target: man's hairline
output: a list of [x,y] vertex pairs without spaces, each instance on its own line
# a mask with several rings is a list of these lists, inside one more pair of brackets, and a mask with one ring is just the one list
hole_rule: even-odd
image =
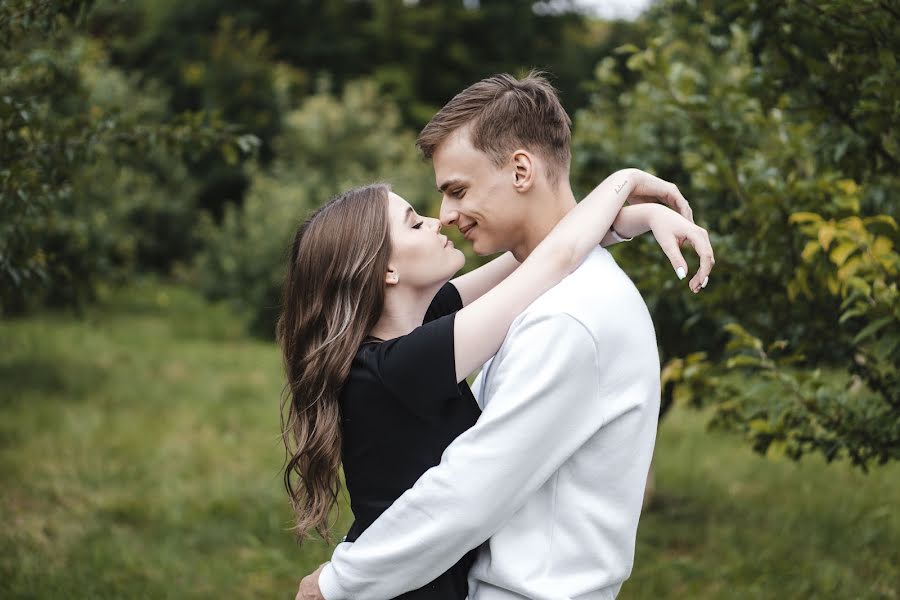
[[[473,127],[473,121],[469,121],[450,131],[432,150],[430,158],[434,169],[434,157],[443,146],[456,136],[462,135],[464,129]],[[571,167],[571,149],[568,164],[558,165],[562,170],[553,177],[548,177],[546,166],[544,170],[544,175],[548,183],[552,186],[557,186],[563,181],[568,179]],[[436,186],[439,192],[444,193],[446,189],[460,183],[466,183],[470,176],[467,172],[460,175],[453,175],[443,182],[436,182]],[[531,154],[538,156],[546,163],[554,162],[543,152],[533,150],[521,144],[509,153],[510,158],[515,153],[523,150]],[[478,148],[473,144],[471,134],[465,139],[470,147],[485,156],[496,169],[501,169],[503,165],[498,165],[491,154]]]

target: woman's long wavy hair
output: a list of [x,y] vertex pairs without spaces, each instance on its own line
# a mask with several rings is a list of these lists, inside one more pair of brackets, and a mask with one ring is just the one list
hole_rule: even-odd
[[324,539],[330,540],[329,513],[337,501],[341,486],[339,475],[342,443],[339,398],[358,348],[377,323],[384,306],[385,276],[391,251],[387,212],[389,187],[383,183],[350,190],[334,198],[315,212],[299,227],[294,236],[283,291],[281,312],[277,325],[277,334],[287,378],[282,400],[282,428],[287,458],[283,479],[296,515],[295,531],[301,543],[314,528]]

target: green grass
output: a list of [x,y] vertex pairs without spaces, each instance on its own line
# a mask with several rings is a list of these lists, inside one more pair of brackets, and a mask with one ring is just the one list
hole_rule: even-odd
[[[293,597],[297,580],[328,557],[322,542],[297,547],[287,529],[291,519],[279,472],[283,457],[279,436],[278,400],[282,382],[279,358],[274,345],[246,338],[237,319],[221,306],[209,305],[184,289],[145,283],[117,295],[78,318],[55,313],[0,323],[0,557],[0,598],[220,598]],[[619,598],[900,598],[900,464],[877,469],[865,475],[844,465],[826,465],[818,459],[800,463],[756,457],[734,436],[704,432],[704,415],[676,409],[662,426],[656,454],[656,496],[641,522],[634,572]],[[349,525],[346,509],[339,530]]]

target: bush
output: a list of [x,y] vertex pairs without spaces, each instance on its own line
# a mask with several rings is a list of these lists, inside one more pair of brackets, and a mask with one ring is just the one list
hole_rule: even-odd
[[157,192],[169,192],[167,210],[177,213],[184,200],[172,193],[184,190],[176,158],[216,149],[252,148],[256,139],[240,135],[215,116],[187,114],[171,117],[161,111],[158,90],[141,86],[108,66],[101,45],[80,35],[75,19],[85,14],[85,3],[19,0],[0,4],[0,127],[5,141],[0,147],[0,315],[21,312],[41,304],[78,304],[90,298],[99,284],[121,280],[133,269],[137,255],[147,249],[145,223],[133,224],[139,213],[133,203]]

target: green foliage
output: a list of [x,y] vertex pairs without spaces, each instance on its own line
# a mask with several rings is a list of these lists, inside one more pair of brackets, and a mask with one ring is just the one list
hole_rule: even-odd
[[[157,80],[166,91],[166,109],[174,115],[187,111],[218,115],[223,120],[253,134],[259,141],[258,158],[265,164],[274,156],[272,144],[282,125],[282,106],[274,82],[283,64],[277,61],[276,52],[266,31],[250,29],[235,13],[219,9],[210,11],[215,2],[124,2],[101,0],[91,12],[86,27],[107,45],[116,66],[145,80]],[[194,184],[190,206],[210,212],[219,220],[227,203],[241,204],[250,180],[239,163],[242,153],[238,147],[226,145],[221,147],[195,151],[188,162],[188,172]],[[305,80],[303,73],[297,72],[298,86]]]
[[[629,165],[649,169],[679,184],[701,224],[709,229],[718,259],[707,290],[695,297],[673,292],[675,281],[652,243],[630,244],[621,254],[652,309],[667,366],[665,383],[682,388],[695,402],[712,401],[720,408],[718,422],[754,432],[756,448],[764,451],[772,441],[800,440],[788,449],[793,457],[815,448],[830,458],[849,455],[857,464],[898,458],[897,347],[900,336],[896,297],[897,263],[896,196],[900,189],[895,123],[900,109],[896,86],[885,85],[896,75],[891,57],[900,51],[900,41],[892,32],[890,3],[819,2],[790,2],[775,6],[728,0],[663,2],[646,19],[652,30],[644,45],[624,45],[598,65],[593,105],[578,115],[575,133],[575,171],[585,189],[593,174]],[[832,363],[859,375],[852,392],[810,373],[790,374],[783,362],[774,363],[758,338],[746,347],[750,354],[723,360],[735,347],[736,322],[762,339],[790,348],[789,364],[802,358],[805,368]],[[785,385],[782,395],[750,385],[718,387],[723,371],[748,369]],[[776,432],[761,429],[760,420],[777,424]],[[622,77],[623,66],[637,80]]]
[[[541,67],[553,73],[567,107],[574,110],[585,104],[584,76],[603,53],[629,36],[634,24],[591,22],[576,11],[573,2],[553,2],[561,11],[533,11],[534,0],[508,0],[504,2],[465,3],[458,0],[430,0],[424,3],[401,0],[345,0],[249,3],[236,0],[197,0],[190,2],[147,0],[131,3],[102,2],[95,30],[115,36],[120,64],[154,74],[174,90],[174,101],[178,107],[196,109],[217,98],[195,94],[177,72],[185,64],[197,64],[219,73],[211,77],[224,79],[232,66],[209,59],[212,42],[209,25],[226,20],[238,31],[245,31],[251,39],[264,34],[275,56],[301,72],[299,87],[307,93],[315,93],[315,82],[323,75],[330,78],[338,92],[347,83],[363,77],[371,78],[397,103],[406,126],[421,127],[443,103],[472,82],[495,73]],[[259,63],[253,44],[236,45],[237,64]],[[255,96],[250,105],[262,106],[267,92],[264,84],[249,92]],[[233,112],[225,112],[230,121],[251,125]],[[274,137],[255,130],[267,144]],[[225,98],[233,96],[233,91],[226,90]]]
[[[825,220],[814,214],[795,213],[791,219],[809,239],[803,251],[804,264],[788,287],[807,298],[812,295],[812,286],[840,298],[842,313],[838,321],[852,336],[854,360],[851,370],[858,374],[874,392],[878,392],[900,412],[900,326],[900,295],[897,290],[900,277],[900,257],[890,236],[897,236],[897,224],[891,216],[883,215],[861,219],[855,216],[837,220]],[[846,187],[853,187],[850,181]]]
[[[816,294],[829,294],[841,299],[840,329],[851,335],[852,362],[848,368],[854,376],[844,383],[823,377],[822,370],[795,370],[789,366],[803,363],[805,357],[789,350],[788,341],[777,341],[764,350],[762,342],[735,323],[725,327],[732,336],[727,348],[734,352],[725,367],[742,372],[748,378],[758,376],[777,383],[778,395],[774,397],[735,389],[727,391],[732,398],[720,404],[714,423],[746,431],[756,449],[763,453],[773,446],[796,458],[812,450],[820,451],[828,461],[845,456],[864,469],[871,463],[900,459],[900,307],[897,285],[900,259],[888,237],[872,232],[878,226],[893,234],[898,227],[892,218],[885,216],[826,220],[813,213],[795,213],[791,219],[808,239],[802,255],[804,263],[789,284],[789,293],[809,298]],[[852,182],[846,182],[845,187],[853,190]]]
[[[169,272],[196,258],[196,277],[209,297],[229,299],[251,318],[255,332],[271,337],[288,237],[307,212],[349,186],[385,179],[426,213],[438,210],[430,169],[415,155],[411,125],[420,125],[453,94],[484,75],[537,67],[551,70],[566,106],[576,113],[573,174],[583,192],[604,175],[623,166],[643,167],[680,184],[717,248],[717,266],[703,294],[687,295],[650,239],[642,239],[615,250],[653,312],[664,363],[664,402],[716,403],[718,424],[746,431],[759,451],[780,446],[796,458],[811,450],[860,463],[896,458],[898,331],[897,296],[900,87],[894,85],[900,43],[895,31],[900,8],[894,0],[759,3],[742,0],[666,0],[636,23],[604,23],[528,0],[469,4],[451,0],[410,3],[402,0],[244,3],[233,0],[97,2],[12,0],[0,4],[0,314],[11,314],[42,304],[81,304],[105,286],[145,269]],[[761,380],[760,385],[728,386],[734,375]],[[258,161],[249,169],[241,159],[259,146]],[[819,367],[836,369],[847,377],[818,377]]]
[[[719,401],[710,425],[744,432],[757,452],[765,453],[770,451],[798,459],[810,452],[820,452],[828,462],[845,457],[865,471],[872,463],[882,464],[900,459],[900,407],[896,400],[896,364],[879,364],[881,368],[890,369],[893,388],[882,394],[873,393],[862,377],[837,378],[821,369],[798,369],[793,366],[802,362],[804,357],[787,351],[789,345],[784,341],[776,341],[764,348],[761,341],[735,323],[726,327],[733,337],[727,346],[733,354],[726,362],[726,369],[740,375],[739,383],[720,376],[721,369],[710,368],[706,373],[707,385],[714,388]],[[887,381],[875,379],[884,387]]]
[[[136,183],[147,196],[151,181],[162,181],[162,190],[171,192],[181,187],[177,163],[166,157],[221,148],[254,146],[254,137],[242,137],[215,116],[185,113],[171,118],[160,110],[154,87],[140,87],[122,74],[107,67],[104,48],[81,35],[73,18],[81,18],[87,9],[81,2],[58,3],[21,0],[0,4],[0,129],[4,133],[0,152],[0,313],[17,313],[41,303],[78,304],[93,295],[98,284],[119,280],[133,268],[136,256],[147,245],[126,226],[138,216],[119,201]],[[157,168],[166,174],[141,180],[137,172],[152,173]],[[182,199],[169,197],[169,207]],[[131,223],[139,229],[144,223]]]
[[273,337],[287,250],[292,234],[308,213],[332,196],[352,187],[384,180],[415,206],[422,207],[426,197],[435,195],[431,169],[417,154],[412,133],[402,127],[399,111],[394,104],[379,96],[377,88],[371,81],[348,84],[340,98],[325,93],[309,96],[300,107],[285,114],[283,133],[275,142],[278,158],[268,169],[259,169],[254,175],[252,185],[242,206],[229,206],[219,227],[207,220],[205,230],[206,248],[198,258],[197,269],[201,286],[210,297],[232,299],[241,312],[250,316],[253,331],[262,336]]

